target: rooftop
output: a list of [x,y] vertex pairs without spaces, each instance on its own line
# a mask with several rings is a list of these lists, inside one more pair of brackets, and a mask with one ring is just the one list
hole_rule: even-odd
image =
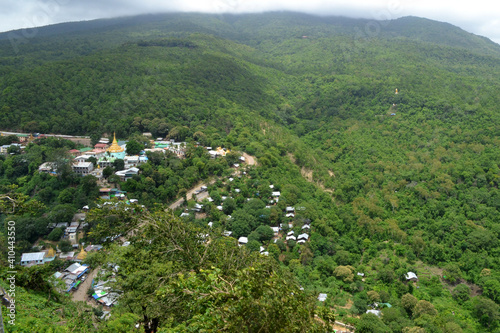
[[34,261],[43,260],[44,256],[45,256],[45,252],[37,252],[33,253],[23,253],[22,255],[21,262],[30,261]]
[[75,167],[85,168],[89,168],[92,164],[92,162],[78,162],[72,165]]

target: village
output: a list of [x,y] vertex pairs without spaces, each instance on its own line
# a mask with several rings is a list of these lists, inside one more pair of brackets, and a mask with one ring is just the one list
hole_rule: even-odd
[[[129,198],[127,192],[110,185],[109,176],[105,177],[103,173],[105,169],[116,165],[116,161],[123,160],[123,169],[113,172],[121,183],[141,174],[141,165],[148,163],[147,152],[164,153],[168,152],[180,159],[185,159],[187,143],[172,140],[150,139],[149,148],[145,148],[135,155],[127,154],[127,142],[119,141],[113,135],[113,141],[103,137],[95,146],[69,150],[68,155],[72,157],[71,166],[74,173],[82,177],[91,175],[99,181],[99,198],[93,207],[85,205],[74,215],[71,221],[60,221],[47,225],[50,230],[61,229],[60,239],[68,241],[71,245],[71,250],[50,247],[36,251],[23,253],[20,262],[21,266],[43,265],[53,261],[57,258],[68,263],[65,269],[53,273],[53,282],[60,291],[71,295],[74,301],[85,301],[94,307],[102,306],[103,311],[102,320],[110,314],[110,308],[119,301],[120,291],[113,289],[114,274],[118,272],[119,266],[113,265],[109,267],[92,267],[84,263],[89,253],[102,250],[105,243],[118,242],[121,247],[131,244],[121,234],[102,239],[102,244],[86,244],[82,241],[89,230],[86,215],[89,209],[102,207],[125,208],[136,205],[145,208],[139,199]],[[311,219],[307,217],[306,207],[299,205],[289,205],[284,201],[280,201],[282,194],[279,185],[270,184],[255,190],[248,190],[252,180],[251,173],[252,169],[257,163],[256,158],[245,153],[240,153],[237,163],[233,163],[226,174],[198,184],[189,190],[186,195],[169,204],[168,208],[181,218],[189,222],[201,224],[208,228],[225,226],[222,236],[232,237],[240,247],[246,247],[265,256],[274,255],[270,253],[270,244],[287,251],[296,250],[309,241],[311,233]],[[264,207],[253,207],[261,214],[256,217],[267,221],[272,214],[279,216],[255,229],[235,224],[232,215],[236,200],[245,207],[252,207],[257,197],[266,198]],[[224,158],[229,153],[228,149],[222,148],[202,147],[211,159]],[[55,163],[45,162],[38,168],[38,172],[56,176],[58,171]],[[34,136],[22,135],[19,143],[3,148],[6,152],[14,146],[22,152],[26,144],[35,140]],[[366,311],[380,317],[382,307],[390,307],[390,304],[375,303]],[[407,282],[418,281],[416,274],[408,271],[406,278]],[[324,303],[328,297],[328,293],[319,293],[317,300]],[[336,325],[341,329],[351,329],[339,321]],[[357,271],[358,278],[364,279],[366,274]],[[209,217],[219,219],[213,221]]]
[[[499,83],[500,45],[493,35],[481,36],[485,19],[463,21],[471,6],[391,6],[351,3],[340,7],[333,4],[274,4],[271,11],[252,3],[220,1],[199,12],[199,6],[145,4],[107,6],[44,4],[19,17],[11,6],[3,13],[19,24],[34,16],[48,22],[7,28],[0,39],[0,87],[0,238],[2,277],[0,283],[6,331],[133,333],[242,331],[263,332],[421,332],[450,333],[496,332],[500,327],[500,143]],[[494,6],[481,6],[494,16]]]
[[[119,294],[110,290],[109,280],[100,281],[96,269],[83,263],[89,252],[102,250],[103,245],[81,243],[89,224],[85,221],[86,213],[92,208],[87,205],[81,208],[71,221],[60,221],[56,223],[50,223],[48,227],[51,231],[57,229],[62,230],[60,239],[69,241],[72,251],[63,251],[58,247],[32,252],[22,253],[20,266],[42,265],[51,262],[57,258],[71,264],[63,271],[53,273],[54,281],[58,281],[60,291],[76,294],[81,299],[83,294],[92,305],[102,305],[108,309],[117,301]],[[112,141],[104,137],[92,147],[68,150],[68,155],[72,157],[71,167],[74,173],[81,176],[95,176],[99,185],[99,201],[95,207],[110,205],[117,207],[132,205],[141,205],[138,199],[127,198],[127,192],[115,187],[111,187],[103,174],[103,170],[115,164],[117,160],[123,160],[123,169],[114,173],[122,183],[141,173],[140,165],[148,162],[147,152],[171,152],[180,159],[185,158],[187,143],[159,138],[150,141],[150,148],[145,148],[135,155],[126,154],[126,142],[117,140],[114,136]],[[169,208],[177,212],[180,218],[196,220],[207,218],[204,206],[213,205],[214,199],[209,195],[219,190],[227,191],[227,195],[221,196],[215,207],[220,212],[222,220],[231,220],[230,212],[226,210],[227,203],[235,198],[249,202],[253,199],[249,191],[243,192],[237,187],[250,179],[248,172],[256,163],[255,157],[242,153],[238,162],[231,165],[231,174],[215,183],[215,179],[210,182],[199,184],[188,192],[186,196],[170,204]],[[265,244],[279,244],[292,248],[297,245],[305,244],[310,238],[311,220],[300,215],[304,207],[283,206],[280,210],[282,215],[279,223],[274,226],[264,226],[260,228],[272,233],[268,243],[255,237],[255,232],[242,235],[240,231],[225,230],[222,235],[234,238],[239,246],[249,246],[249,242],[259,240],[258,252],[262,255],[269,255]],[[270,184],[265,210],[278,209],[281,193],[275,186]],[[222,148],[203,147],[211,159],[224,158],[229,150]],[[38,172],[57,176],[57,165],[53,162],[46,162],[38,167]],[[13,144],[23,152],[25,145],[37,138],[32,135],[21,135],[19,144]],[[130,244],[119,236],[102,241],[121,241],[123,246]],[[215,222],[209,221],[206,226],[211,229]],[[88,290],[93,290],[92,295],[87,295]],[[10,147],[3,147],[6,151]],[[118,270],[119,266],[112,269]],[[93,277],[88,281],[89,276]]]

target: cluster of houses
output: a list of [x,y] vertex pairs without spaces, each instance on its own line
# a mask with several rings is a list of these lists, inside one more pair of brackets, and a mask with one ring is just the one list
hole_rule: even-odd
[[[75,252],[59,253],[59,259],[71,261],[75,262],[62,272],[57,272],[52,276],[56,279],[61,280],[64,284],[61,289],[64,291],[69,292],[77,289],[80,284],[85,280],[84,274],[88,272],[89,266],[80,264],[87,256],[87,252],[82,248],[80,252],[75,256]],[[42,265],[55,259],[57,255],[56,251],[52,247],[50,249],[38,252],[27,253],[23,253],[21,258],[20,265],[25,267],[29,267],[35,265]]]
[[[300,226],[300,230],[290,230],[295,227],[292,221],[295,217],[295,207],[287,206],[282,214],[290,221],[285,223],[288,231],[286,235],[283,235],[287,243],[292,241],[298,244],[304,244],[309,240],[309,236],[311,220],[309,219],[301,219],[302,226]],[[271,205],[276,205],[279,201],[281,194],[279,191],[272,191],[270,200],[266,208],[271,208]],[[280,237],[280,233],[285,227],[283,222],[277,226],[272,228],[274,237],[275,244]],[[243,246],[247,245],[249,240],[247,236],[242,236],[238,238],[238,245]],[[204,206],[200,203],[196,203],[190,210],[196,212],[200,212]],[[215,208],[221,211],[223,210],[224,201],[232,196],[221,196],[222,203]],[[181,213],[180,217],[186,217],[190,216],[189,210],[187,208],[186,211]],[[232,236],[232,231],[226,230],[223,234],[228,237]],[[267,256],[268,252],[261,246],[260,253]],[[207,187],[203,186],[196,194],[206,191]],[[235,193],[241,193],[240,189],[236,188],[232,190]],[[211,202],[215,201],[210,197],[206,197],[207,201]],[[234,181],[234,178],[230,177],[228,179],[229,182]],[[270,189],[274,190],[274,185],[269,185]],[[213,223],[209,221],[208,226],[212,227]],[[305,207],[298,207],[298,210],[303,210]],[[247,201],[252,199],[247,197]],[[230,214],[227,218],[231,218]],[[218,150],[219,151],[223,151],[222,149]],[[209,150],[211,147],[207,147]]]
[[[110,145],[108,139],[103,139],[92,148],[85,148],[69,150],[69,154],[73,156],[72,169],[74,173],[84,176],[89,175],[93,175],[100,178],[102,174],[96,169],[103,169],[107,167],[112,167],[117,159],[124,160],[124,169],[116,173],[123,182],[139,172],[138,166],[148,161],[146,154],[136,155],[127,155],[125,151],[126,147],[126,143],[117,141],[115,137]],[[57,171],[55,163],[51,162],[46,162],[39,166],[39,172],[49,173],[55,175]],[[88,159],[95,159],[94,163]]]
[[81,262],[86,258],[87,252],[82,248],[80,252],[76,253],[75,251],[65,252],[57,251],[52,248],[36,252],[23,253],[21,257],[20,264],[21,266],[28,267],[36,265],[44,265],[45,263],[53,261],[57,257],[62,260],[66,260],[70,261]]
[[123,160],[125,169],[120,176],[121,178],[126,176],[128,170],[133,168],[138,171],[137,166],[148,161],[147,157],[144,155],[136,155],[130,156],[125,153],[126,146],[125,142],[118,142],[115,137],[110,145],[108,139],[101,139],[98,143],[94,145],[94,149],[90,148],[85,148],[78,150],[75,149],[68,152],[74,156],[72,168],[75,173],[85,176],[86,175],[93,174],[99,176],[97,172],[94,172],[94,164],[88,160],[93,157],[96,161],[97,168],[102,169],[113,166],[115,161],[119,159]]
[[211,147],[206,147],[211,158],[224,157],[226,156],[226,154],[230,153],[230,150],[229,150],[225,148],[218,147],[215,149],[214,149]]
[[111,264],[109,266],[110,269],[106,271],[102,270],[98,276],[104,276],[106,272],[111,272],[113,275],[106,280],[93,280],[91,286],[95,290],[91,297],[99,304],[105,306],[110,307],[115,304],[118,299],[120,295],[118,292],[112,290],[111,283],[117,280],[116,279],[114,273],[118,272],[119,266]]
[[[63,252],[60,250],[51,248],[37,252],[23,253],[21,257],[20,264],[22,266],[29,267],[35,265],[42,265],[53,260],[57,257],[62,260],[81,262],[86,258],[88,251],[98,250],[103,246],[97,245],[91,245],[84,249],[82,247],[80,251]],[[69,222],[50,223],[47,228],[51,230],[57,228],[63,229],[63,234],[62,238],[70,241],[74,249],[77,250],[79,246],[78,243],[78,232],[80,231],[88,225],[83,214],[79,214],[74,217],[79,221]]]
[[287,242],[291,240],[296,241],[298,245],[299,244],[303,244],[309,239],[309,235],[306,233],[298,234],[300,235],[296,236],[295,237],[294,232],[293,230],[288,232],[286,238],[285,238]]
[[[72,261],[72,264],[62,271],[55,272],[53,275],[54,281],[60,287],[61,291],[70,292],[76,290],[85,280],[90,268],[89,266],[81,263],[87,256],[88,252],[101,250],[103,245],[88,245],[85,249],[82,247],[79,253],[71,252],[57,254],[55,250],[52,248],[43,251],[30,253],[23,253],[20,262],[21,266],[28,267],[35,265],[41,265],[54,260],[57,256],[63,260]],[[57,279],[63,282],[63,284],[57,283]]]
[[9,153],[9,148],[14,147],[22,151],[26,148],[26,145],[34,140],[39,137],[44,136],[42,135],[34,134],[36,135],[22,133],[2,132],[0,132],[1,137],[2,136],[12,136],[10,135],[17,137],[17,140],[19,143],[16,142],[8,144],[2,145],[0,147],[0,154],[4,154],[4,155]]
[[10,147],[16,147],[22,150],[26,147],[18,143],[10,143],[12,144],[8,144],[0,146],[0,154],[7,154],[9,150]]
[[[311,219],[304,219],[301,227],[301,231],[296,235],[294,230],[288,231],[285,237],[285,241],[288,243],[291,241],[296,242],[296,244],[305,244],[309,239],[309,233],[311,226],[310,227]],[[274,237],[274,243],[276,243],[280,236],[280,232],[283,230],[284,224],[282,223],[277,227],[270,227],[273,231]],[[287,206],[284,213],[286,218],[295,218],[295,208],[291,206]],[[248,237],[243,237],[243,236],[238,239],[239,246],[245,246],[248,242]],[[280,192],[272,192],[273,199],[270,201],[274,202],[278,202],[280,196]],[[294,224],[291,221],[287,223],[288,229],[294,228]],[[262,247],[260,253],[265,254],[267,253]],[[270,208],[270,206],[266,206],[266,208]]]
[[34,140],[37,136],[33,136],[32,134],[17,133],[5,132],[0,132],[1,137],[2,136],[8,136],[12,135],[17,137],[17,141],[20,143],[13,143],[2,145],[0,147],[0,154],[8,154],[9,150],[9,148],[14,147],[18,148],[21,151],[25,149],[26,145]]
[[110,145],[109,140],[105,138],[101,139],[93,148],[86,148],[78,150],[71,150],[68,152],[74,156],[74,162],[72,166],[74,172],[81,175],[93,174],[99,178],[100,174],[94,170],[94,164],[88,161],[91,156],[97,160],[96,165],[98,169],[102,169],[113,166],[116,160],[120,159],[124,161],[124,170],[118,171],[115,174],[119,176],[121,181],[125,181],[139,172],[138,166],[149,161],[145,153],[149,151],[154,152],[171,152],[175,154],[180,158],[185,157],[186,142],[175,142],[174,140],[164,141],[160,139],[156,141],[150,141],[155,148],[150,148],[144,149],[144,152],[139,155],[127,155],[125,151],[126,149],[126,142],[118,142],[115,137]]
[[54,278],[60,280],[64,282],[64,291],[69,292],[77,289],[82,282],[85,281],[85,275],[89,270],[89,265],[83,265],[77,262],[75,262],[67,268],[62,272],[55,272],[53,275]]
[[185,157],[186,147],[186,142],[174,142],[176,141],[172,139],[170,140],[164,140],[161,138],[157,138],[157,140],[151,142],[154,147],[155,148],[148,148],[143,150],[146,152],[150,151],[153,152],[172,152],[180,158],[184,158]]
[[50,223],[48,226],[49,229],[59,228],[64,229],[64,234],[63,238],[65,238],[69,240],[72,244],[74,248],[78,248],[78,240],[77,235],[78,231],[84,228],[89,224],[85,222],[84,218],[82,218],[81,221],[77,221],[69,223],[70,222]]

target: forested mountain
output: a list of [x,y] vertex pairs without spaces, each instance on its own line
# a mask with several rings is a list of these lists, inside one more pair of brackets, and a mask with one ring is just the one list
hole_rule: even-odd
[[[97,137],[114,132],[122,139],[145,131],[161,137],[244,151],[257,157],[259,164],[239,186],[261,200],[252,206],[241,197],[235,204],[232,223],[225,222],[215,208],[206,214],[221,226],[253,232],[259,225],[286,222],[264,209],[271,183],[283,192],[277,207],[306,207],[300,218],[312,220],[311,238],[307,245],[276,248],[276,284],[291,272],[309,292],[328,292],[327,306],[333,307],[338,318],[356,325],[359,332],[496,332],[500,326],[500,189],[500,110],[500,45],[447,24],[411,16],[387,21],[314,16],[298,13],[278,12],[246,15],[162,14],[63,24],[0,34],[0,122],[2,130],[90,135]],[[194,150],[181,172],[178,161],[150,161],[139,178],[121,184],[151,208],[180,193],[178,186],[166,196],[168,177],[201,179],[217,171],[206,172],[203,152]],[[1,161],[2,187],[17,185],[25,195],[41,199],[33,170],[43,159],[41,149],[31,147],[23,160],[25,168],[17,174],[14,160]],[[215,327],[228,318],[210,305],[186,303],[193,307],[193,317],[180,318],[159,295],[155,295],[173,331]],[[252,281],[256,277],[242,267],[221,272],[201,272],[217,261],[213,259],[196,267],[200,274],[182,283],[212,290],[205,275],[237,278],[242,274]],[[392,303],[380,320],[364,314],[369,302]],[[418,289],[404,280],[407,271],[422,273]],[[210,187],[212,197],[228,195],[236,186]],[[171,282],[162,292],[175,295],[182,286]],[[44,203],[55,208],[60,192],[53,192]],[[258,274],[269,272],[268,262],[258,261]],[[160,260],[157,273],[170,270],[169,262]],[[128,250],[122,250],[111,260],[125,260]],[[78,187],[82,203],[92,196]],[[159,256],[159,250],[149,247],[143,251]],[[305,297],[299,305],[311,313]],[[81,186],[79,181],[67,180],[68,186]],[[252,263],[255,258],[243,257],[241,262]],[[182,266],[183,273],[195,268]],[[297,332],[304,327],[294,322]],[[363,271],[365,278],[353,275]]]
[[[74,128],[66,128],[64,132],[74,134],[88,133],[95,111],[109,120],[91,126],[94,131],[109,131],[119,126],[123,134],[129,133],[132,117],[148,108],[152,114],[146,116],[150,121],[159,115],[148,99],[142,102],[140,95],[162,95],[165,103],[178,111],[178,100],[187,108],[200,110],[193,103],[201,103],[205,109],[220,109],[220,98],[232,102],[237,93],[239,106],[256,110],[266,109],[272,113],[265,117],[273,117],[276,105],[289,104],[310,90],[302,83],[312,81],[314,94],[327,88],[318,79],[341,81],[349,77],[367,81],[371,95],[355,99],[358,104],[373,100],[374,95],[389,94],[397,87],[407,94],[423,93],[426,99],[437,98],[441,100],[475,98],[463,78],[474,81],[475,86],[481,85],[481,94],[493,98],[500,46],[447,24],[411,17],[388,21],[357,20],[344,18],[322,18],[296,13],[268,13],[259,15],[218,15],[184,14],[152,15],[127,18],[63,24],[41,28],[29,32],[17,31],[0,34],[4,40],[0,45],[2,86],[2,122],[6,128],[45,132],[62,132],[58,118],[74,118]],[[208,102],[191,88],[202,88],[212,100]],[[9,120],[9,109],[21,115]],[[301,105],[295,108],[299,112],[305,111]],[[307,96],[305,103],[315,100]],[[293,108],[286,112],[293,115]],[[94,105],[98,100],[99,110]]]

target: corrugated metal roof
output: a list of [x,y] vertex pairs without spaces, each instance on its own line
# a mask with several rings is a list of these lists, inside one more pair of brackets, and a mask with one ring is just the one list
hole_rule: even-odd
[[43,252],[36,252],[34,253],[23,253],[22,255],[21,262],[30,261],[34,261],[43,260],[45,253]]

